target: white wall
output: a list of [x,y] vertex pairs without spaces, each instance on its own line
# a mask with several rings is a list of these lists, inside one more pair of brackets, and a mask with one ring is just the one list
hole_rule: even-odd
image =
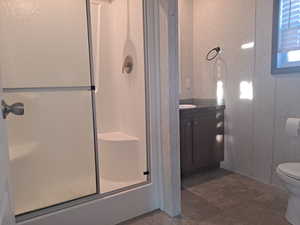
[[253,126],[253,134],[254,134],[252,158],[251,159],[252,171],[247,173],[266,183],[271,183],[273,170],[272,169],[274,151],[275,135],[275,116],[276,112],[275,105],[276,94],[275,85],[276,79],[270,75],[272,27],[272,18],[273,0],[256,0],[256,41],[256,49],[254,80],[254,85]]
[[287,117],[300,117],[300,104],[299,100],[300,94],[300,74],[288,75],[284,75],[280,77],[271,76],[270,71],[271,43],[273,0],[257,0],[256,35],[257,46],[256,51],[255,90],[256,94],[255,111],[254,117],[256,129],[254,131],[256,134],[254,141],[255,144],[254,161],[259,169],[255,175],[262,180],[274,183],[279,184],[275,171],[276,166],[280,163],[288,161],[300,161],[300,138],[291,138],[286,135],[284,127]]
[[[225,87],[226,115],[227,123],[227,131],[226,160],[223,164],[224,167],[246,174],[252,168],[248,161],[251,157],[252,147],[253,123],[252,108],[253,100],[244,99],[240,99],[240,83],[243,81],[251,82],[253,80],[254,60],[254,49],[241,50],[241,45],[254,41],[255,29],[255,0],[247,0],[243,1],[237,0],[216,0],[212,1],[204,0],[194,0],[194,85],[193,92],[195,98],[216,98],[216,84],[217,80],[223,80]],[[210,62],[206,61],[206,55],[209,50],[218,46],[222,47],[222,52],[218,59]]]
[[179,60],[180,80],[180,98],[184,99],[185,98],[192,98],[193,96],[193,38],[193,0],[178,0],[179,7],[179,13],[178,11],[179,17],[179,56],[180,62]]
[[[267,183],[279,184],[278,179],[275,173],[276,166],[280,163],[288,161],[300,161],[300,138],[291,139],[286,135],[284,130],[285,122],[288,117],[300,117],[300,80],[299,75],[275,77],[271,75],[270,71],[272,28],[272,18],[273,0],[194,0],[194,59],[193,96],[197,98],[214,98],[216,94],[216,80],[213,75],[219,74],[221,80],[225,81],[225,92],[227,127],[226,159],[223,166],[234,171],[250,176]],[[240,93],[239,86],[241,81],[253,81],[254,95],[254,100],[240,99]],[[219,45],[225,50],[215,63],[207,63],[204,58],[208,50]],[[256,47],[253,49],[241,50],[241,44],[254,41]]]

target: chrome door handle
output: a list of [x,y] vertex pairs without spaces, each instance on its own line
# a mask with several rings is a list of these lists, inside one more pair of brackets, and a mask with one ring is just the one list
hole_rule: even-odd
[[6,119],[9,114],[11,113],[15,115],[22,116],[20,115],[24,115],[24,104],[22,103],[15,103],[11,105],[8,105],[3,99],[1,102],[1,107],[3,118],[4,119]]

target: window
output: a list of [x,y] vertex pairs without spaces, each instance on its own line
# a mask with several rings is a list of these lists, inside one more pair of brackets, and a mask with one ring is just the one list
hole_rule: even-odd
[[274,7],[273,30],[273,36],[272,59],[272,74],[291,73],[300,72],[300,0],[274,0]]

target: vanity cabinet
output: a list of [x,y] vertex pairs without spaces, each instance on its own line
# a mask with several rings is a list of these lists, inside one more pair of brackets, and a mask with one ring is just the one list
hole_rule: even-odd
[[224,110],[211,109],[209,110],[198,109],[194,110],[184,110],[180,111],[180,143],[181,165],[181,174],[184,176],[210,168],[219,167],[220,162],[224,160]]

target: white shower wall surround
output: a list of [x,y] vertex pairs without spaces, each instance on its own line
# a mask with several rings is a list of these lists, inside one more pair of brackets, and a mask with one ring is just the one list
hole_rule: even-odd
[[[272,76],[270,72],[272,29],[272,18],[273,0],[217,0],[213,1],[207,0],[179,0],[189,9],[184,12],[193,17],[187,20],[194,21],[189,29],[193,31],[193,55],[184,63],[186,67],[182,66],[182,80],[188,75],[185,69],[193,62],[193,85],[192,95],[182,95],[182,97],[209,98],[216,98],[215,74],[219,73],[225,84],[227,131],[226,159],[223,167],[254,178],[266,183],[280,184],[275,172],[276,166],[280,163],[288,161],[300,161],[300,138],[290,139],[285,132],[285,124],[287,117],[300,117],[300,106],[299,102],[300,92],[300,80],[298,74],[279,77]],[[208,50],[220,45],[224,50],[219,63],[209,63],[205,61],[205,55]],[[240,85],[242,81],[252,82],[254,99],[240,99]],[[255,48],[241,49],[241,45],[255,41]],[[186,36],[181,42],[189,37],[190,33],[186,32],[180,35]],[[186,89],[183,93],[187,93]]]
[[[139,0],[123,0],[106,2],[100,1],[92,2],[92,20],[94,64],[95,73],[96,89],[97,120],[100,170],[100,180],[101,192],[105,192],[147,181],[143,173],[147,170],[146,133],[145,72],[144,62],[143,17],[143,2]],[[132,55],[134,66],[131,74],[122,73],[122,67],[124,60],[127,55]]]

